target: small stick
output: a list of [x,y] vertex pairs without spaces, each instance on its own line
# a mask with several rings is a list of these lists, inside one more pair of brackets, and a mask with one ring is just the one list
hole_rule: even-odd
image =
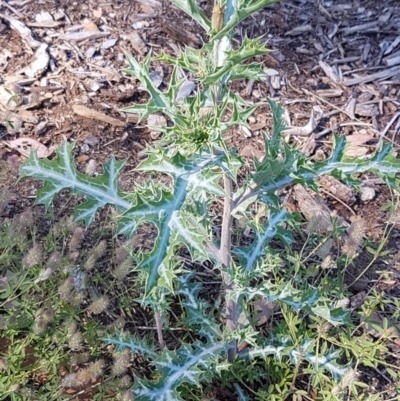
[[155,313],[155,319],[156,323],[158,340],[160,345],[160,349],[162,352],[165,348],[165,344],[163,339],[162,326],[161,314],[160,310],[156,310]]
[[0,6],[4,6],[6,7],[11,11],[17,16],[20,18],[23,18],[23,14],[21,13],[13,7],[10,5],[5,1],[0,1]]
[[[302,89],[304,93],[305,93],[312,96],[326,104],[343,113],[344,114],[345,114],[352,119],[353,119],[359,123],[360,123],[373,129],[372,125],[371,124],[367,124],[362,121],[358,119],[353,117],[351,114],[344,110],[336,106],[330,102],[311,92],[305,89]],[[375,130],[374,130],[374,131],[378,132]]]
[[397,112],[386,126],[382,132],[381,134],[381,138],[380,139],[386,135],[390,128],[394,123],[400,115],[400,111],[398,114]]
[[334,199],[340,203],[344,206],[354,215],[356,215],[356,214],[347,204],[337,197],[330,192],[324,189],[321,189],[320,187],[320,191],[326,194]]
[[249,96],[252,94],[253,88],[255,81],[251,79],[251,80],[248,81],[246,88],[246,95]]

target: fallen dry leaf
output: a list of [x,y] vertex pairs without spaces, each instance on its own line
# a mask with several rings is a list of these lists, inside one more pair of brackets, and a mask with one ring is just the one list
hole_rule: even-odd
[[372,316],[367,319],[361,315],[361,327],[367,332],[374,337],[379,338],[383,335],[387,336],[389,332],[389,334],[398,338],[399,336],[399,332],[397,328],[393,325],[387,327],[388,323],[387,318],[385,322],[385,317],[379,312],[375,311]]
[[245,157],[253,158],[254,157],[258,159],[260,161],[262,160],[265,154],[264,152],[256,148],[251,145],[246,145],[240,152],[240,156]]
[[9,141],[5,141],[5,144],[11,148],[18,151],[21,154],[27,157],[30,155],[31,149],[35,149],[39,158],[45,158],[51,155],[52,151],[47,148],[46,146],[32,138],[27,138],[23,137],[15,140]]
[[254,303],[254,309],[256,313],[255,316],[256,323],[257,325],[261,325],[265,324],[272,315],[273,314],[273,310],[274,308],[273,303],[267,302],[265,298],[264,298],[260,300],[259,300]]
[[372,136],[367,134],[354,134],[346,136],[346,141],[352,146],[359,146],[364,144],[370,141],[376,140],[377,139]]
[[360,157],[366,155],[368,152],[368,147],[363,145],[370,141],[376,141],[375,138],[367,134],[355,134],[346,136],[346,141],[350,144],[346,148],[345,152],[346,156],[351,158],[356,157]]

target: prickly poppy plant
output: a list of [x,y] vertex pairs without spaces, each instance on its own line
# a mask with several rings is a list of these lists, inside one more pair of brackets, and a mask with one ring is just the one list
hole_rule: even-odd
[[[92,177],[78,172],[72,156],[73,144],[63,143],[53,160],[41,160],[33,152],[20,169],[20,178],[32,176],[45,183],[38,192],[36,202],[49,207],[58,192],[67,189],[84,196],[86,200],[75,208],[75,218],[91,225],[98,208],[111,205],[119,210],[118,232],[131,238],[142,223],[150,223],[158,230],[152,251],[132,254],[143,288],[141,302],[152,307],[155,314],[159,344],[154,347],[142,339],[125,334],[107,337],[104,341],[115,346],[118,351],[128,347],[133,353],[140,353],[151,362],[155,375],[149,379],[136,379],[132,391],[136,400],[153,401],[170,401],[190,399],[190,391],[219,377],[228,377],[237,364],[272,358],[298,367],[302,364],[316,371],[323,371],[338,382],[349,369],[349,364],[337,362],[342,350],[333,346],[320,348],[317,340],[299,322],[297,339],[282,323],[267,336],[259,336],[253,304],[260,301],[277,307],[302,319],[308,317],[326,322],[332,327],[349,324],[349,312],[331,299],[317,286],[300,284],[292,277],[274,279],[273,271],[285,269],[284,258],[276,254],[270,246],[272,240],[279,241],[288,254],[293,241],[292,234],[297,218],[282,207],[276,192],[297,182],[316,191],[315,177],[330,174],[353,186],[358,185],[353,173],[373,172],[391,186],[396,187],[396,176],[400,171],[400,161],[395,158],[389,145],[382,144],[372,157],[364,159],[348,159],[345,154],[345,138],[335,136],[332,155],[322,162],[313,162],[282,140],[283,124],[281,107],[268,100],[273,118],[273,128],[263,134],[265,154],[262,160],[253,159],[254,169],[240,186],[237,181],[239,168],[244,164],[235,149],[228,149],[225,140],[227,132],[238,125],[247,126],[247,120],[260,105],[249,105],[237,94],[230,91],[228,82],[238,79],[262,80],[263,76],[261,65],[251,60],[268,52],[261,40],[245,38],[239,46],[234,48],[231,41],[235,28],[241,21],[275,1],[267,0],[236,0],[216,1],[211,21],[204,15],[194,0],[170,0],[197,22],[207,33],[209,40],[201,49],[186,48],[176,57],[162,53],[155,59],[173,65],[168,89],[162,92],[153,84],[150,74],[151,53],[141,62],[127,54],[128,67],[125,72],[140,81],[149,94],[148,103],[129,106],[123,111],[138,114],[142,120],[155,113],[161,113],[171,121],[166,127],[150,127],[163,133],[161,140],[146,150],[147,158],[136,168],[142,172],[171,177],[168,185],[153,180],[129,193],[120,190],[116,182],[125,162],[112,158],[103,165],[103,175]],[[203,285],[177,255],[177,250],[185,247],[193,263],[211,261],[221,277],[223,306],[212,305],[199,295]],[[183,314],[182,324],[196,334],[194,342],[183,342],[178,349],[166,349],[163,338],[163,320],[168,311],[167,297],[180,298]],[[252,242],[237,246],[232,244],[233,229],[239,216],[254,233]],[[218,198],[223,199],[221,234],[217,236],[211,227],[210,206]],[[247,390],[231,375],[237,400],[248,399]],[[262,220],[256,219],[248,206],[255,203],[265,206],[266,213]],[[185,90],[188,80],[182,71],[189,75],[196,88],[195,94],[188,96]]]

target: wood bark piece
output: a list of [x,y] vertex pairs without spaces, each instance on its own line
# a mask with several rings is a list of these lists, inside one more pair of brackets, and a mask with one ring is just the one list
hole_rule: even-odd
[[386,58],[383,60],[386,65],[390,67],[393,66],[400,64],[400,55],[399,55],[395,57],[390,57]]
[[284,135],[290,135],[307,136],[311,134],[314,130],[316,127],[316,123],[314,115],[314,111],[312,109],[311,114],[311,116],[309,122],[306,126],[302,127],[294,127],[283,130],[282,133]]
[[130,41],[133,48],[140,54],[144,54],[147,50],[146,43],[145,44],[139,34],[135,31],[134,31],[127,35],[121,35],[121,38],[125,40],[129,40]]
[[348,144],[345,149],[345,155],[350,158],[359,157],[366,155],[369,151],[367,143],[370,142],[376,143],[376,138],[367,134],[363,134],[359,133],[360,134],[356,134],[345,136]]
[[285,36],[296,36],[306,32],[310,32],[314,30],[312,26],[308,24],[308,25],[299,26],[285,33]]
[[384,53],[384,55],[388,55],[388,54],[392,53],[393,50],[397,47],[400,42],[400,36],[398,36],[391,44],[386,50]]
[[3,15],[5,14],[0,14],[0,17],[6,20],[9,24],[12,30],[16,31],[26,42],[32,49],[35,49],[42,45],[42,43],[33,38],[31,30],[28,28],[21,22],[9,16]]
[[343,83],[346,86],[351,86],[356,85],[362,83],[366,83],[382,79],[387,79],[392,77],[395,75],[400,74],[400,66],[396,66],[398,67],[393,67],[376,73],[365,76],[344,80]]
[[78,41],[76,42],[81,41],[89,39],[96,39],[105,37],[110,35],[110,32],[85,31],[82,32],[72,32],[61,35],[59,38],[63,40]]
[[318,195],[315,200],[307,191],[302,185],[296,184],[293,188],[293,196],[297,203],[300,210],[308,222],[314,221],[317,226],[316,229],[319,231],[324,233],[332,231],[331,214],[330,210],[325,204],[322,198]]
[[125,122],[119,120],[115,118],[108,116],[104,114],[88,108],[84,106],[80,105],[73,105],[73,109],[74,113],[83,117],[84,117],[97,120],[102,121],[111,125],[119,127],[123,127],[126,125]]
[[319,62],[319,65],[324,72],[327,76],[329,78],[334,82],[338,83],[340,80],[338,75],[335,69],[323,61],[321,59]]
[[379,111],[377,106],[375,104],[357,103],[355,109],[355,114],[361,116],[370,117],[379,115]]
[[346,35],[347,35],[360,32],[364,33],[367,32],[376,32],[380,30],[379,21],[373,21],[364,24],[352,26],[347,28],[342,29],[342,32]]
[[331,176],[322,176],[317,178],[317,183],[324,189],[345,203],[349,205],[353,204],[356,200],[355,194],[353,190],[335,178]]
[[47,69],[50,61],[50,57],[48,53],[48,45],[44,43],[40,45],[40,46],[35,53],[34,58],[29,67],[25,68],[25,73],[29,78],[40,77]]
[[56,28],[62,25],[63,24],[62,22],[50,21],[44,21],[40,22],[28,22],[26,25],[30,27],[37,28]]
[[316,91],[317,95],[324,97],[338,97],[342,96],[343,92],[341,89],[327,89],[325,90],[318,90]]

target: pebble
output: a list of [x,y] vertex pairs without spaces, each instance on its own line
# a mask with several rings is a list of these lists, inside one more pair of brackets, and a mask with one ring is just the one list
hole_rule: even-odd
[[98,144],[99,143],[99,139],[93,135],[91,134],[89,134],[84,140],[84,144],[86,144],[90,146],[94,146]]
[[374,189],[370,187],[362,187],[361,190],[361,200],[364,201],[368,201],[374,199],[374,198],[376,195],[376,193]]
[[96,48],[93,46],[89,47],[86,51],[86,57],[88,58],[92,58],[96,51]]
[[145,21],[138,21],[136,22],[135,22],[131,25],[133,29],[138,30],[148,26]]
[[112,47],[117,43],[117,39],[108,39],[103,42],[102,47],[104,49],[108,49]]
[[271,77],[271,84],[274,89],[279,90],[281,88],[281,84],[280,81],[281,81],[279,76],[274,75],[274,76]]
[[279,76],[279,72],[276,70],[272,68],[266,68],[265,67],[264,72],[267,76]]
[[81,151],[82,153],[86,153],[89,152],[90,149],[88,144],[83,144],[81,147]]

